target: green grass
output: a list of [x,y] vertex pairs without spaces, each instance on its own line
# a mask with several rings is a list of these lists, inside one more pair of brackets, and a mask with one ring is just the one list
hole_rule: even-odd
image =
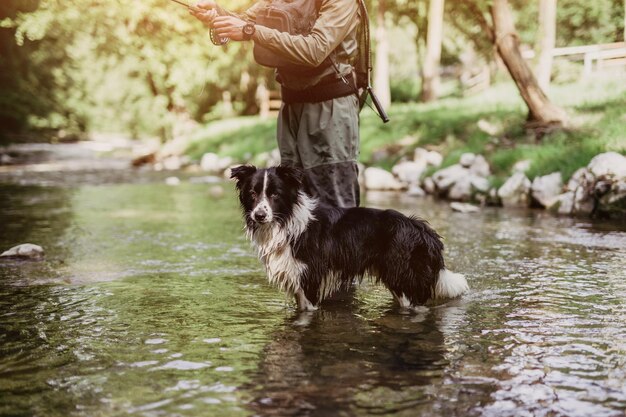
[[[553,85],[550,97],[567,110],[572,122],[570,128],[549,133],[539,139],[523,128],[527,110],[513,83],[500,83],[481,93],[470,97],[448,97],[433,103],[413,103],[393,105],[389,111],[391,122],[384,125],[370,109],[365,108],[361,114],[361,161],[367,165],[375,165],[389,168],[402,157],[412,155],[413,149],[419,146],[439,151],[444,155],[443,167],[456,163],[463,152],[482,153],[489,161],[497,181],[508,174],[515,162],[526,159],[531,160],[530,178],[560,170],[566,179],[577,169],[588,164],[591,158],[601,152],[614,151],[626,154],[626,77],[614,78],[602,77],[565,85]],[[242,162],[250,160],[257,154],[275,148],[275,121],[249,117],[214,122],[207,125],[194,136],[187,152],[193,159],[199,159],[204,152],[211,152],[231,156]],[[492,137],[478,128],[477,123],[482,119],[497,127],[498,133]]]

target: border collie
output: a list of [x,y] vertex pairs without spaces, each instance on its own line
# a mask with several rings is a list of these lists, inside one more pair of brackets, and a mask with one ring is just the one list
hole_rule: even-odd
[[315,310],[319,303],[337,291],[349,287],[355,279],[360,280],[367,275],[386,286],[391,292],[402,308],[413,308],[435,299],[458,297],[469,289],[465,277],[445,269],[441,237],[425,222],[413,217],[408,217],[396,211],[367,208],[340,208],[323,205],[304,191],[303,172],[283,165],[262,170],[248,164],[231,169],[231,178],[235,179],[244,216],[246,233],[256,248],[260,259],[265,266],[269,281],[295,298],[300,310]]

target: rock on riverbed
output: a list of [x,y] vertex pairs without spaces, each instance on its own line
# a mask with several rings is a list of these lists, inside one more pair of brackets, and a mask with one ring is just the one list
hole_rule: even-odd
[[38,260],[44,258],[44,251],[42,247],[34,244],[27,243],[25,244],[21,244],[11,248],[0,255],[0,257],[5,258],[14,258],[27,259]]

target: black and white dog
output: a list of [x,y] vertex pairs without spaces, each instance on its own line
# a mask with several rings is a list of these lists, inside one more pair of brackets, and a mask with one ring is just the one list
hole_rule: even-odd
[[320,302],[342,288],[349,287],[355,279],[371,276],[389,289],[402,308],[412,308],[434,299],[458,297],[469,289],[464,275],[453,273],[445,269],[440,236],[424,221],[404,215],[396,211],[365,208],[339,208],[323,205],[304,192],[302,171],[284,166],[265,169],[244,165],[232,169],[230,177],[235,179],[245,219],[247,234],[257,248],[259,257],[265,265],[269,281],[297,299],[299,310],[315,310]]

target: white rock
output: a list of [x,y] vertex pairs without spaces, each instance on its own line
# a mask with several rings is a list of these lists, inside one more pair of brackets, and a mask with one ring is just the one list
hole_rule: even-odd
[[163,169],[168,170],[177,170],[181,169],[182,165],[181,159],[177,156],[173,155],[166,158],[161,161],[161,163],[163,167]]
[[269,154],[269,158],[267,162],[267,166],[276,166],[280,165],[281,161],[281,158],[279,149],[275,148]]
[[504,207],[527,207],[529,204],[529,192],[531,187],[531,183],[524,173],[520,172],[516,173],[507,180],[498,191],[498,195],[500,198]]
[[436,186],[432,178],[430,177],[426,177],[428,178],[425,178],[422,184],[424,191],[429,194],[435,194],[436,190]]
[[469,168],[470,172],[475,175],[481,177],[485,177],[483,178],[489,177],[491,173],[489,165],[485,158],[481,155],[477,155]]
[[528,160],[517,161],[513,166],[512,171],[514,173],[524,173],[529,170],[532,161]]
[[465,176],[458,179],[450,189],[448,192],[448,198],[452,200],[461,201],[468,201],[471,197],[471,179],[469,176]]
[[490,183],[488,179],[483,177],[475,176],[471,176],[471,182],[472,190],[480,193],[485,194],[489,191],[490,185]]
[[592,174],[596,177],[610,177],[619,179],[626,178],[626,157],[615,152],[606,152],[608,153],[603,153],[596,156],[591,160],[587,167]]
[[421,163],[428,164],[429,152],[429,151],[423,148],[417,148],[414,150],[413,161],[416,162]]
[[220,174],[227,168],[233,164],[233,159],[230,157],[226,157],[222,158],[218,155],[214,153],[205,153],[202,157],[200,165],[201,169],[208,172],[215,174]]
[[426,158],[427,159],[427,163],[432,166],[437,167],[441,165],[443,161],[443,157],[439,152],[433,151],[429,151]]
[[364,171],[365,181],[365,188],[368,190],[401,190],[407,188],[400,182],[389,172],[383,169],[375,167],[369,167]]
[[358,181],[359,187],[365,189],[365,167],[361,162],[357,162],[358,176]]
[[407,195],[414,197],[422,197],[426,195],[426,193],[422,188],[417,185],[411,185],[407,191]]
[[170,176],[172,177],[168,177],[164,180],[167,185],[174,186],[180,185],[181,182],[179,178],[174,176]]
[[549,210],[556,211],[560,214],[572,214],[574,205],[574,192],[568,190],[568,192],[558,195],[552,203],[548,208]]
[[532,181],[531,191],[532,197],[544,207],[551,207],[562,191],[563,185],[562,175],[559,171],[545,176],[537,177]]
[[450,189],[454,184],[462,178],[469,176],[469,170],[465,168],[458,164],[456,164],[438,171],[433,174],[432,178],[436,186],[439,191],[446,191]]
[[484,119],[480,119],[477,123],[477,127],[482,131],[486,133],[491,136],[496,136],[500,133],[500,128]]
[[40,259],[44,257],[44,251],[42,247],[34,244],[27,243],[15,246],[4,252],[0,256],[1,257],[17,258],[32,259]]
[[465,203],[453,202],[449,206],[455,211],[463,213],[472,213],[480,211],[479,207],[469,204]]
[[469,168],[474,162],[477,156],[473,153],[465,153],[461,155],[459,162],[460,165],[466,168]]
[[418,184],[421,176],[426,169],[426,165],[425,163],[410,161],[402,161],[395,165],[392,169],[392,173],[402,182],[409,185]]
[[586,168],[580,168],[574,173],[568,182],[566,187],[568,191],[575,191],[579,188],[592,189],[595,182],[595,176]]

